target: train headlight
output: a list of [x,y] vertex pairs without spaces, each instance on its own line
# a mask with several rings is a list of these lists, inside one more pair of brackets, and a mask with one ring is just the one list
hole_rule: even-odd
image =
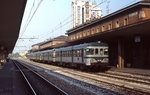
[[108,62],[108,58],[104,58],[103,61],[103,62],[107,63]]
[[97,59],[97,62],[101,62],[102,60],[101,59]]

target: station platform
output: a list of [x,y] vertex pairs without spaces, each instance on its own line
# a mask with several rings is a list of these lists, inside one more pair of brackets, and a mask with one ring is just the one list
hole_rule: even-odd
[[131,68],[122,68],[122,69],[115,67],[110,67],[112,68],[108,71],[114,71],[119,72],[128,73],[135,74],[146,75],[150,76],[150,69],[145,69]]
[[15,66],[13,62],[10,60],[10,61],[5,63],[2,65],[0,65],[0,95],[26,95],[24,94],[25,90],[24,92],[25,86],[24,88],[22,82],[23,84],[23,82],[19,76],[18,75],[18,71]]
[[13,93],[13,64],[12,64],[9,62],[6,63],[2,64],[4,65],[0,64],[0,95],[9,95]]

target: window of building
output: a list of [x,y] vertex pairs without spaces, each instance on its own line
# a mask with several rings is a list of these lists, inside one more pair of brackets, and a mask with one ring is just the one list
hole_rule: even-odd
[[99,27],[97,27],[96,32],[99,32]]
[[90,35],[90,31],[87,31],[87,36]]
[[77,40],[79,38],[79,34],[77,34],[76,36]]
[[112,24],[109,24],[108,27],[109,30],[112,29]]
[[93,33],[96,33],[96,28],[94,28],[93,31]]
[[81,39],[83,34],[81,33],[80,33],[80,37]]
[[127,25],[128,23],[128,19],[126,17],[124,20],[124,25]]
[[120,27],[119,26],[119,21],[117,21],[116,24],[116,28]]
[[73,37],[71,35],[70,40],[73,40]]
[[146,15],[144,11],[140,11],[139,14],[139,18],[143,18],[147,16]]
[[83,34],[83,37],[87,36],[86,35],[86,30]]
[[75,35],[74,34],[74,39],[76,39]]
[[105,26],[102,26],[102,31],[105,31]]
[[94,29],[92,29],[91,32],[91,34],[94,34]]
[[80,9],[80,6],[77,7],[79,12]]

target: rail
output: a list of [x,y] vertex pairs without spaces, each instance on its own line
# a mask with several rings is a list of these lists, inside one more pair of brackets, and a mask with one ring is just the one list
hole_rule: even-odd
[[50,82],[42,76],[36,72],[26,66],[22,64],[17,61],[13,60],[13,61],[19,70],[22,74],[24,78],[28,84],[34,95],[48,95],[46,94],[51,95],[68,95],[68,94],[56,86],[52,83]]

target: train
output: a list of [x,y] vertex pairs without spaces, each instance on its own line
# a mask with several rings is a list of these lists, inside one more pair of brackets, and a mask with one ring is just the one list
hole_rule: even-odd
[[27,56],[27,58],[33,61],[42,62],[46,62],[50,64],[63,65],[61,66],[71,67],[75,67],[81,69],[83,69],[93,67],[105,67],[109,65],[108,52],[108,45],[104,43],[87,43],[83,44],[77,45],[65,47],[52,49],[48,50],[41,51],[28,53]]

